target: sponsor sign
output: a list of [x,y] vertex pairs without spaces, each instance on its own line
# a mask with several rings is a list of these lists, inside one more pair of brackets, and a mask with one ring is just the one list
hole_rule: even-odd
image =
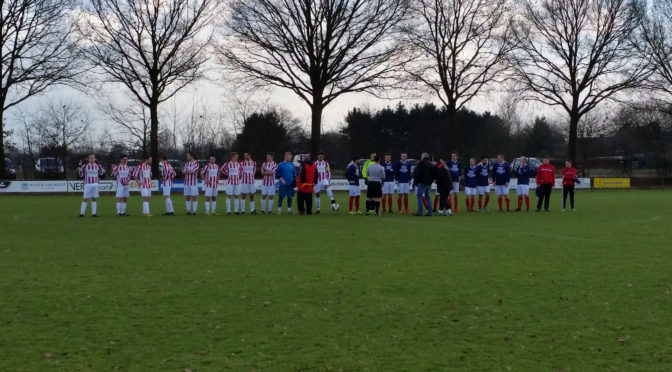
[[631,186],[631,182],[630,178],[594,178],[594,185],[593,185],[595,189],[629,189]]

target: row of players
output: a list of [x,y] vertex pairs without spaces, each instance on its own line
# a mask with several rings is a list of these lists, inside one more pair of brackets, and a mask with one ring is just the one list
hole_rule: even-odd
[[[203,180],[205,196],[205,215],[216,214],[218,187],[221,175],[226,176],[226,202],[227,214],[233,214],[245,213],[245,204],[249,196],[250,214],[256,214],[254,196],[256,192],[254,177],[258,166],[249,153],[245,153],[243,160],[239,162],[237,153],[231,153],[229,161],[219,167],[214,156],[210,156],[209,162],[201,168],[193,153],[189,152],[183,170],[187,215],[195,215],[198,208],[198,176]],[[277,186],[279,194],[277,212],[281,212],[283,200],[287,198],[287,212],[291,213],[294,190],[298,185],[299,213],[310,214],[312,209],[312,195],[315,195],[316,212],[320,214],[320,193],[326,193],[331,202],[331,208],[335,211],[339,209],[329,185],[331,178],[331,169],[323,154],[319,152],[317,162],[306,158],[298,173],[292,161],[292,153],[286,152],[284,162],[276,163],[272,154],[267,154],[266,161],[262,164],[261,213],[271,213]],[[373,152],[364,165],[362,175],[367,183],[367,212],[379,213],[381,199],[383,212],[392,212],[392,196],[397,189],[397,207],[399,213],[411,213],[408,206],[408,197],[412,181],[416,186],[423,183],[418,179],[420,167],[414,173],[406,153],[402,153],[400,160],[393,162],[390,154],[386,154],[383,163]],[[500,209],[504,198],[509,211],[508,183],[512,172],[500,154],[491,172],[486,156],[479,165],[473,157],[463,172],[467,210],[473,213],[477,194],[479,209],[487,211],[490,192],[490,182],[494,183]],[[149,200],[151,194],[152,160],[149,156],[131,173],[126,156],[122,156],[119,164],[112,165],[112,174],[116,180],[117,216],[127,216],[126,208],[131,178],[139,184],[143,205],[142,215],[150,217]],[[430,164],[436,171],[437,194],[434,200],[434,211],[440,201],[439,214],[452,215],[452,207],[457,212],[459,185],[462,174],[457,152],[453,152],[450,159]],[[98,182],[104,172],[91,153],[87,163],[77,169],[84,182],[84,196],[80,211],[80,217],[84,217],[89,201],[91,201],[92,216],[97,216]],[[346,177],[349,182],[349,214],[360,214],[360,186],[359,158],[355,157],[346,170]],[[542,190],[537,210],[541,210],[542,200],[547,211],[552,184],[555,180],[555,169],[544,158],[544,164],[538,168],[537,183]],[[533,171],[526,162],[525,157],[521,157],[521,165],[516,169],[518,204],[517,212],[521,210],[524,200],[529,211],[529,179]],[[160,166],[162,187],[166,208],[166,215],[171,216],[175,214],[171,198],[171,190],[176,173],[164,155]],[[563,186],[567,187],[563,195],[563,206],[568,194],[574,210],[574,196],[573,189],[576,172],[569,163],[563,171]],[[418,212],[422,214],[422,205],[431,213],[432,209],[428,202],[428,195],[418,195]],[[368,169],[373,164],[379,165],[383,170],[379,177],[371,177]],[[420,164],[430,161],[424,153]]]

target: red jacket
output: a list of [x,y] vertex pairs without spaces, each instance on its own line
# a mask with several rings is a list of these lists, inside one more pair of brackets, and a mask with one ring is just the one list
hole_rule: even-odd
[[561,170],[562,179],[562,185],[565,186],[574,186],[575,184],[575,179],[577,176],[577,172],[575,168],[571,167],[566,167]]
[[300,169],[298,178],[297,187],[299,192],[308,193],[314,193],[314,187],[317,182],[318,176],[316,167],[312,161],[308,161],[303,163]]
[[555,167],[550,164],[543,164],[538,167],[537,172],[536,183],[537,185],[546,184],[555,184]]

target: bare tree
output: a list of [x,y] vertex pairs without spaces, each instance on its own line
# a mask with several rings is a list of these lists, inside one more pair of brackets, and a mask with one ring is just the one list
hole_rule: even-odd
[[88,113],[78,102],[54,101],[50,101],[46,106],[37,113],[33,119],[32,125],[37,130],[38,135],[42,142],[40,146],[48,148],[60,154],[64,167],[68,166],[67,159],[68,153],[72,147],[76,145],[85,138],[90,125]]
[[645,61],[651,61],[654,71],[649,77],[649,81],[654,89],[668,96],[664,100],[669,104],[672,98],[672,0],[653,0],[650,11],[641,23],[640,34],[645,43],[642,45],[637,44],[641,55]]
[[[69,82],[81,71],[78,64],[77,42],[70,16],[72,8],[72,0],[5,0],[0,3],[0,41],[2,48],[0,55],[0,72],[2,79],[0,90],[0,158],[4,157],[4,121],[5,111],[31,97],[39,94],[52,86]],[[5,177],[5,168],[0,166],[0,179]]]
[[149,111],[150,125],[150,155],[154,158],[153,170],[158,175],[159,147],[159,105],[172,97],[183,88],[203,77],[204,65],[208,58],[207,50],[212,38],[210,24],[219,4],[219,0],[91,0],[89,10],[91,15],[81,27],[82,34],[88,39],[89,43],[86,53],[92,63],[99,67],[109,81],[123,84]]
[[409,65],[408,72],[412,78],[438,97],[448,111],[450,120],[454,120],[455,113],[480,94],[483,90],[493,83],[500,83],[506,79],[507,66],[504,62],[513,45],[510,39],[510,11],[509,0],[418,0],[411,8],[412,21],[405,29],[406,36],[416,55],[415,62]]
[[143,160],[149,154],[150,134],[150,130],[151,124],[147,107],[137,101],[128,105],[120,105],[117,102],[105,101],[108,102],[102,109],[105,114],[120,131],[115,133],[120,140],[125,144],[137,149],[139,147],[142,151]]
[[547,105],[560,107],[569,115],[568,158],[576,159],[578,125],[583,116],[605,100],[614,99],[617,93],[636,87],[642,82],[648,73],[647,63],[637,59],[633,51],[632,37],[641,16],[642,7],[638,1],[620,0],[525,0],[520,18],[515,24],[514,33],[517,48],[511,55],[517,81],[522,88],[521,97]]
[[322,116],[324,108],[343,94],[354,92],[374,92],[399,81],[397,73],[403,64],[401,43],[395,40],[395,25],[404,19],[407,9],[407,0],[360,0],[342,1],[320,0],[232,0],[231,15],[225,23],[224,32],[229,41],[220,48],[221,61],[233,71],[242,72],[247,81],[289,89],[311,107],[311,150],[314,154],[320,149]]

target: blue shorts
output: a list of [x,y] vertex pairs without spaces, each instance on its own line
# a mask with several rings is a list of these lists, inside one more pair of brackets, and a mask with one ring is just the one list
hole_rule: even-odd
[[294,193],[294,188],[290,185],[280,185],[279,188],[279,194],[280,198],[285,198],[285,197],[289,198],[293,197]]

